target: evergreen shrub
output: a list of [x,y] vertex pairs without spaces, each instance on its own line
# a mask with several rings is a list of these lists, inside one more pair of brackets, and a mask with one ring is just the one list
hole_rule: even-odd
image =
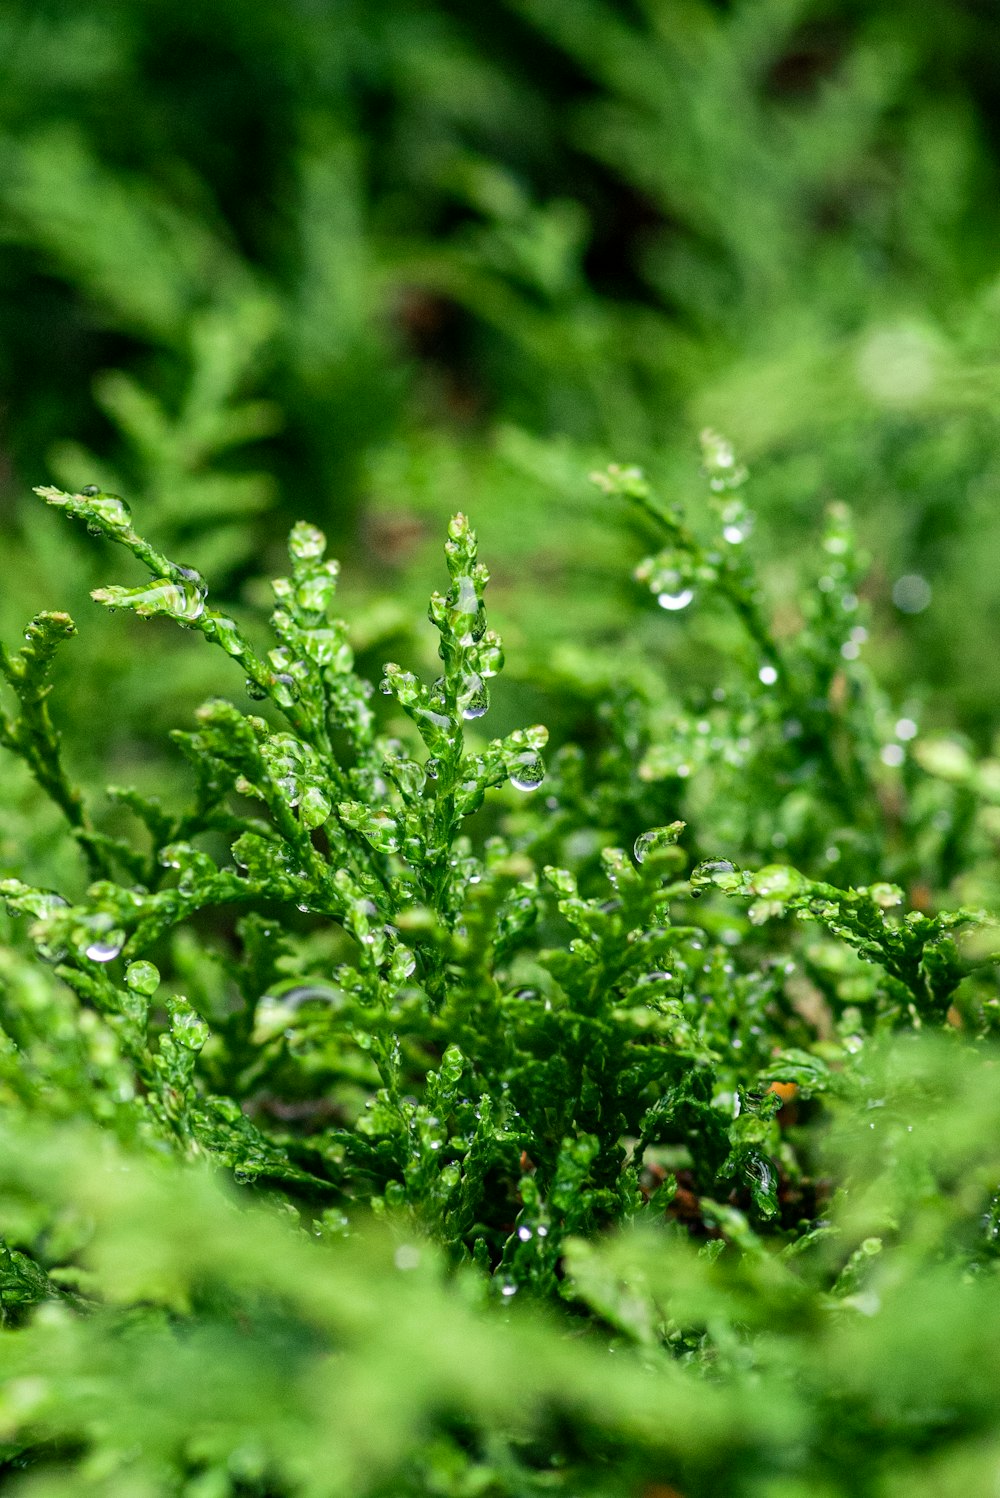
[[[485,612],[488,574],[463,514],[448,525],[446,587],[430,599],[439,675],[387,664],[377,688],[356,670],[350,630],[333,612],[339,571],[315,525],[296,524],[270,618],[271,641],[213,606],[203,576],[148,543],[124,500],[96,486],[38,495],[140,565],[141,579],[96,588],[96,602],[123,614],[124,650],[170,621],[215,647],[220,687],[233,674],[250,707],[215,695],[172,738],[189,769],[187,800],[116,786],[96,809],[66,771],[50,669],[76,629],[67,613],[39,613],[0,663],[6,686],[0,741],[57,807],[73,859],[52,848],[53,820],[0,886],[9,914],[0,972],[0,1434],[5,1492],[133,1497],[602,1494],[602,1498],[887,1498],[994,1491],[1000,1470],[1000,1403],[994,1365],[1000,1326],[1000,1096],[996,1052],[1000,762],[922,724],[878,687],[864,663],[863,558],[846,507],[832,506],[793,603],[762,590],[744,470],[727,442],[709,431],[702,440],[707,501],[690,520],[658,497],[640,470],[615,466],[594,476],[610,507],[631,508],[652,546],[634,570],[658,629],[681,632],[696,609],[727,650],[678,690],[655,657],[558,651],[549,669],[575,733],[551,749],[541,726],[484,732],[505,657]],[[116,713],[98,678],[86,683],[95,715]]]

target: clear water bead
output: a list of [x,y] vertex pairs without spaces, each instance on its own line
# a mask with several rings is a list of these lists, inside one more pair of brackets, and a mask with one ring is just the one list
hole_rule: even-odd
[[490,703],[489,693],[482,676],[478,673],[471,673],[463,679],[458,701],[463,718],[467,720],[478,719],[487,713]]
[[544,765],[539,755],[532,750],[525,750],[513,755],[508,765],[508,774],[511,785],[522,791],[532,791],[538,787],[544,778]]
[[677,593],[662,592],[657,595],[657,601],[660,607],[669,611],[679,611],[687,607],[692,601],[694,597],[694,591],[689,588],[685,588]]
[[633,848],[634,857],[637,863],[642,864],[647,856],[652,852],[675,844],[685,825],[682,821],[645,831],[636,838]]
[[90,507],[93,513],[106,522],[120,529],[129,528],[133,514],[127,502],[118,495],[96,491]]
[[124,945],[125,937],[123,932],[111,932],[93,941],[85,949],[85,955],[89,960],[100,963],[105,963],[113,960],[119,955]]

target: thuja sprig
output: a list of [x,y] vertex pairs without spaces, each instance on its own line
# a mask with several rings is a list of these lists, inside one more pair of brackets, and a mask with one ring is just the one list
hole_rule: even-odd
[[488,681],[502,670],[503,654],[500,636],[488,628],[483,594],[490,575],[478,558],[477,538],[466,517],[460,513],[450,521],[445,552],[451,581],[447,594],[433,594],[428,615],[438,631],[443,672],[429,687],[393,663],[387,664],[381,690],[394,698],[418,730],[429,756],[421,770],[427,794],[412,766],[386,759],[386,771],[397,787],[402,805],[399,815],[380,820],[358,804],[340,809],[376,843],[403,851],[414,872],[421,897],[453,923],[459,908],[453,893],[456,843],[463,819],[479,808],[487,790],[508,781],[520,790],[534,790],[541,782],[545,773],[539,751],[547,741],[547,730],[539,726],[517,731],[478,754],[466,752],[464,722],[484,717],[490,706]]
[[743,544],[752,532],[753,517],[739,492],[748,477],[746,468],[737,462],[730,444],[708,429],[701,434],[703,464],[717,512],[718,534],[704,545],[677,508],[665,505],[656,495],[642,470],[634,466],[612,465],[590,477],[608,496],[624,498],[636,506],[665,538],[668,545],[636,567],[636,579],[647,584],[662,607],[671,612],[687,608],[700,588],[710,588],[728,601],[760,653],[763,670],[770,666],[777,676],[787,670],[782,651],[766,619],[760,590]]
[[[484,869],[459,834],[462,821],[480,805],[487,790],[506,781],[527,790],[541,782],[544,728],[526,729],[467,753],[463,724],[486,713],[489,681],[502,667],[501,641],[486,626],[482,595],[488,575],[477,559],[475,536],[462,515],[452,521],[446,551],[452,586],[430,603],[445,672],[430,688],[390,665],[383,685],[415,722],[430,757],[423,764],[399,742],[377,737],[370,683],[356,675],[345,624],[330,615],[339,568],[325,557],[325,538],[315,527],[300,522],[290,536],[291,575],[275,579],[271,625],[280,643],[262,658],[232,618],[210,607],[203,578],[161,554],[138,534],[123,500],[99,491],[73,495],[46,488],[41,497],[125,548],[151,572],[150,586],[97,588],[96,601],[146,617],[160,614],[204,635],[240,665],[253,698],[271,703],[286,720],[283,731],[218,699],[199,709],[197,731],[174,736],[198,774],[198,792],[193,809],[177,819],[135,793],[116,792],[141,818],[155,843],[151,861],[115,847],[137,884],[127,887],[102,877],[76,906],[9,880],[3,888],[10,907],[35,916],[34,938],[69,973],[82,975],[75,986],[87,1001],[112,1014],[118,1001],[106,986],[106,966],[120,956],[134,960],[205,907],[276,902],[335,922],[356,941],[358,967],[373,1003],[386,1008],[400,982],[413,973],[436,921],[444,931],[454,928],[467,886],[478,882]],[[207,830],[229,834],[234,864],[223,867],[191,840]],[[386,1085],[392,1087],[396,1060],[388,1038],[371,1050]],[[233,800],[238,795],[259,802],[264,816],[248,816]],[[333,732],[347,739],[346,753],[334,754]]]
[[18,703],[18,715],[11,717],[0,708],[0,744],[22,759],[41,788],[62,811],[83,851],[93,875],[100,876],[109,873],[108,850],[93,826],[79,790],[69,780],[62,762],[60,740],[49,710],[50,676],[54,655],[60,643],[75,634],[75,625],[67,613],[40,613],[25,629],[26,644],[14,655],[0,643],[0,672],[11,688]]
[[815,586],[805,602],[806,623],[793,640],[783,640],[769,622],[764,592],[749,542],[755,519],[743,496],[748,474],[727,440],[708,429],[701,434],[702,471],[708,483],[712,528],[706,541],[685,524],[679,508],[663,504],[640,469],[615,465],[590,477],[603,491],[633,503],[666,539],[667,545],[638,564],[635,573],[667,611],[686,610],[701,592],[722,598],[740,623],[752,647],[758,682],[757,702],[759,722],[780,724],[785,760],[796,769],[811,761],[824,780],[825,797],[845,822],[859,831],[872,858],[880,856],[870,772],[878,750],[876,694],[858,659],[867,633],[858,589],[869,561],[857,542],[848,506],[838,503],[828,507],[822,541],[822,560]]
[[[887,996],[903,1014],[914,1019],[943,1019],[958,985],[976,963],[960,952],[954,939],[957,931],[990,924],[986,913],[966,909],[929,915],[919,911],[899,914],[904,892],[887,881],[846,889],[808,878],[792,867],[774,864],[751,873],[724,859],[705,860],[692,871],[690,883],[696,897],[713,888],[749,901],[748,917],[755,926],[788,915],[820,924],[833,936],[849,945],[865,960],[882,968]],[[984,966],[995,958],[986,951],[981,959]]]
[[235,620],[207,605],[208,585],[196,569],[171,561],[133,528],[130,506],[122,499],[92,487],[74,495],[46,486],[34,491],[50,505],[85,523],[89,531],[124,546],[151,574],[150,584],[132,588],[113,585],[93,590],[93,599],[110,609],[126,609],[140,617],[164,616],[201,633],[242,665],[252,697],[271,699],[298,733],[329,752],[328,726],[317,678],[321,672],[349,672],[354,661],[345,640],[345,626],[329,619],[329,607],[335,593],[339,564],[324,559],[325,537],[314,527],[302,523],[293,528],[289,542],[293,576],[274,582],[277,604],[270,621],[280,642],[265,661],[258,656]]

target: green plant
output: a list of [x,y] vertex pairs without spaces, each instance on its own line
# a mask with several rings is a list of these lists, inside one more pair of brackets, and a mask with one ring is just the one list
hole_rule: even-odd
[[7,1476],[35,1493],[164,1494],[685,1494],[905,1493],[987,1481],[1000,1431],[987,1354],[997,1328],[996,974],[998,767],[893,710],[864,667],[857,587],[863,567],[845,508],[833,507],[795,629],[782,628],[757,578],[745,472],[723,438],[703,436],[709,502],[691,521],[661,502],[636,468],[597,474],[605,495],[633,504],[660,548],[636,569],[671,629],[695,606],[741,631],[726,677],[678,695],[648,661],[559,652],[551,667],[580,733],[542,764],[543,728],[482,736],[504,653],[486,618],[486,573],[467,519],[453,517],[446,546],[448,585],[429,605],[441,665],[434,681],[390,663],[377,691],[356,670],[347,626],[332,614],[338,571],[314,525],[294,526],[288,574],[275,579],[269,650],[211,603],[204,579],[143,539],[124,500],[104,491],[38,490],[47,504],[126,550],[148,580],[94,590],[106,609],[171,619],[230,658],[254,704],[249,713],[216,696],[174,737],[194,780],[186,805],[114,788],[112,819],[90,806],[65,773],[48,680],[53,656],[75,629],[66,614],[40,614],[0,664],[8,690],[0,737],[56,805],[87,870],[57,890],[10,877],[0,887],[12,919],[0,969],[0,1304]]
[[[995,27],[973,6],[832,0],[674,0],[621,6],[594,0],[507,0],[482,14],[439,0],[309,7],[300,0],[214,1],[185,12],[156,0],[54,0],[46,7],[10,0],[0,10],[4,86],[0,106],[0,380],[7,419],[3,541],[32,569],[56,572],[65,607],[91,586],[86,555],[19,510],[28,474],[73,487],[97,481],[141,500],[147,534],[202,569],[235,607],[247,552],[279,545],[304,495],[357,579],[391,561],[395,588],[417,606],[435,538],[459,485],[487,540],[496,575],[495,611],[534,636],[598,639],[635,630],[620,552],[581,474],[618,451],[636,455],[664,493],[688,489],[688,432],[720,412],[756,468],[758,507],[775,573],[806,542],[816,520],[803,495],[849,495],[881,562],[868,584],[886,646],[881,674],[894,688],[950,682],[940,713],[988,743],[996,657],[977,621],[996,601],[995,453]],[[180,448],[198,444],[184,387],[199,382],[206,327],[240,359],[241,392],[282,415],[265,457],[277,484],[240,490],[225,454],[196,482]],[[123,390],[159,416],[154,451],[120,432]],[[205,527],[208,479],[239,509],[245,524]],[[925,580],[911,600],[934,603],[911,617],[893,604],[892,585],[915,575]],[[17,629],[27,606],[11,584],[0,603],[5,634]],[[138,680],[120,687],[142,725],[155,713]],[[190,706],[178,687],[150,738]],[[114,670],[113,650],[86,670]],[[541,617],[555,589],[562,606]]]

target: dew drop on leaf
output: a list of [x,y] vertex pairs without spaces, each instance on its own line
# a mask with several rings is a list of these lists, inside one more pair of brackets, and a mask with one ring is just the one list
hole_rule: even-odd
[[147,961],[141,960],[130,963],[126,969],[125,978],[126,985],[135,992],[148,996],[152,995],[160,984],[160,974],[155,965]]
[[126,528],[131,524],[132,514],[130,507],[119,495],[97,492],[91,507],[92,512],[106,522],[122,529]]
[[641,864],[652,851],[675,844],[686,824],[682,822],[675,822],[668,825],[648,830],[637,837],[633,847],[633,852],[636,862]]
[[490,702],[489,693],[482,676],[477,673],[471,673],[463,679],[459,696],[459,705],[464,719],[471,720],[484,716],[488,710]]
[[733,888],[739,881],[739,875],[735,865],[731,861],[724,859],[707,859],[698,864],[692,872],[690,878],[693,896],[697,897],[710,887]]
[[545,777],[544,765],[539,755],[531,750],[525,750],[513,755],[508,762],[508,774],[511,785],[521,791],[531,791],[537,788]]

